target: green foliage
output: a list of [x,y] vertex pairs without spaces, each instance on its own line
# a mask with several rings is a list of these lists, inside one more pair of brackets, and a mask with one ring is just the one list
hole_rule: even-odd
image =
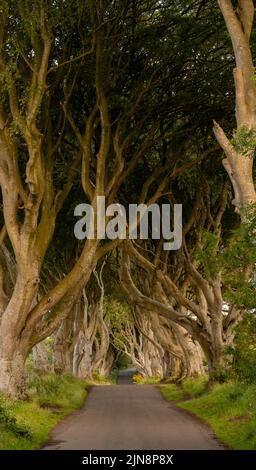
[[97,371],[93,371],[92,378],[93,378],[93,382],[97,384],[107,384],[109,383],[106,377],[102,375]]
[[116,362],[116,366],[118,369],[119,370],[123,370],[131,368],[133,364],[132,363],[130,358],[125,354],[121,352],[118,355]]
[[181,401],[175,404],[181,408],[193,413],[204,420],[209,424],[216,435],[224,444],[233,449],[240,450],[256,450],[256,386],[233,382],[215,385],[210,391],[203,390],[202,384],[203,378],[193,380],[190,385],[187,383],[185,389],[198,398],[185,399],[184,392],[185,391],[173,384],[171,385],[161,386],[161,392],[165,399],[171,401]]
[[255,238],[256,222],[256,212],[254,206],[248,210],[244,217],[249,221],[246,223],[242,224],[239,228],[232,232],[231,236],[227,245],[223,251],[220,258],[220,262],[223,269],[223,277],[225,284],[228,288],[225,290],[224,295],[225,300],[236,305],[241,308],[245,308],[250,309],[255,307],[255,295],[256,281],[255,274],[256,252],[256,242]]
[[204,375],[203,375],[195,379],[189,378],[185,379],[182,383],[182,388],[185,394],[185,395],[189,395],[189,397],[194,398],[199,396],[205,393],[208,381],[208,376]]
[[116,298],[116,296],[106,295],[104,302],[104,307],[108,321],[110,329],[112,333],[112,343],[114,347],[117,351],[123,351],[123,342],[126,341],[125,333],[125,329],[126,325],[134,322],[131,310],[128,304],[122,299]]
[[29,400],[26,401],[14,400],[7,398],[0,397],[0,450],[21,450],[39,448],[42,444],[48,440],[51,429],[66,415],[83,405],[86,394],[86,383],[70,375],[61,376],[57,376],[36,371],[33,373],[30,371],[28,392]]
[[232,373],[241,381],[249,384],[253,383],[256,384],[256,313],[247,313],[239,324],[236,328],[235,333],[234,344],[231,350],[233,357],[233,362]]
[[61,385],[61,381],[57,380],[57,378],[51,375],[39,375],[35,374],[34,378],[30,379],[29,386],[29,387],[32,394],[34,389],[35,389],[36,395],[40,397],[46,397],[50,401],[52,397],[58,395],[60,391]]
[[105,376],[101,375],[98,371],[93,371],[92,377],[93,379],[93,383],[100,385],[106,385],[115,384],[117,380],[118,374],[119,373],[118,369],[113,369],[109,375],[110,376]]
[[192,198],[195,197],[196,194],[198,190],[198,168],[195,164],[191,169],[186,170],[179,175],[178,175],[177,179],[178,187],[180,191],[185,192]]
[[193,256],[203,275],[208,279],[212,279],[220,272],[225,286],[223,293],[224,300],[241,308],[253,309],[255,306],[255,299],[256,279],[255,275],[256,255],[256,241],[255,237],[256,227],[256,212],[254,204],[252,207],[246,209],[243,214],[244,219],[249,222],[241,224],[239,228],[229,232],[229,238],[224,240],[213,233],[208,231],[204,231],[202,237],[202,246],[198,249],[194,250]]
[[184,394],[182,388],[174,384],[167,384],[169,385],[164,385],[160,387],[160,389],[161,393],[166,400],[171,401],[179,401],[183,399],[184,398]]
[[174,384],[170,384],[161,386],[160,389],[163,396],[168,400],[173,401],[177,401],[189,398],[194,398],[198,397],[202,395],[206,392],[208,380],[208,376],[204,375],[197,378],[186,378],[180,385]]
[[231,141],[236,151],[241,155],[245,156],[254,154],[253,155],[255,158],[256,144],[256,132],[254,129],[250,129],[245,126],[241,126],[238,130],[235,131],[232,141]]
[[110,373],[108,377],[108,381],[112,384],[116,384],[117,382],[117,381],[119,374],[119,370],[120,369],[117,368],[113,369]]
[[198,398],[181,403],[177,406],[192,412],[209,423],[217,436],[221,441],[232,449],[241,450],[256,450],[256,435],[255,431],[256,427],[256,385],[249,386],[238,383],[230,383],[215,385],[212,390]]
[[134,375],[133,375],[132,379],[134,384],[140,385],[147,384],[157,384],[160,380],[161,378],[157,376],[147,377],[144,376],[138,373]]
[[214,277],[216,273],[220,270],[219,246],[220,241],[216,234],[211,232],[205,231],[202,237],[202,245],[201,249],[196,251],[194,256],[196,261],[200,264],[205,276],[209,279]]
[[38,404],[46,407],[59,409],[66,408],[78,408],[81,404],[81,391],[84,397],[86,393],[85,391],[86,383],[70,374],[64,374],[60,376],[54,375],[37,370],[30,372],[28,379],[28,391],[29,397],[38,403]]
[[8,399],[3,396],[0,396],[0,423],[4,424],[7,430],[13,433],[18,437],[23,437],[28,439],[32,439],[32,434],[26,425],[23,421],[18,422],[15,416],[15,403]]

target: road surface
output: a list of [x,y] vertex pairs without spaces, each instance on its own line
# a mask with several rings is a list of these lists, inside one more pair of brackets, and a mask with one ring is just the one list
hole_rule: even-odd
[[110,386],[96,386],[91,388],[83,409],[72,414],[56,427],[52,434],[51,439],[43,449],[50,450],[171,450],[217,450],[224,449],[217,441],[208,427],[197,420],[163,399],[158,389],[150,385],[131,385],[129,374],[125,373],[119,378],[118,385]]

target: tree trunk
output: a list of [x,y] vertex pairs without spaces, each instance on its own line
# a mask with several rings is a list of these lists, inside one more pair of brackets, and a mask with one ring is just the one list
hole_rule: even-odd
[[253,60],[250,45],[250,40],[254,18],[254,5],[253,0],[239,0],[239,7],[235,10],[231,0],[218,0],[219,5],[221,10],[232,42],[236,63],[234,74],[236,94],[236,110],[237,132],[236,137],[242,137],[242,151],[240,141],[239,150],[230,141],[223,130],[218,123],[214,122],[214,132],[217,140],[225,153],[226,157],[222,162],[229,176],[233,186],[235,197],[233,203],[236,207],[237,212],[251,204],[256,203],[256,193],[253,178],[253,163],[256,145],[256,87],[253,79],[254,71]]
[[26,398],[26,387],[24,370],[24,366],[27,355],[27,348],[25,348],[23,344],[20,344],[17,340],[13,340],[9,345],[7,341],[3,351],[1,347],[0,356],[0,390],[7,395],[16,397],[22,399]]
[[24,326],[24,317],[31,307],[37,288],[37,282],[34,278],[23,279],[19,276],[17,280],[13,294],[1,318],[0,327],[0,392],[20,397],[23,397],[25,393],[24,370],[24,366],[27,355],[29,351],[29,346],[28,337],[20,335]]
[[86,336],[85,331],[80,331],[78,335],[78,339],[75,345],[73,357],[73,374],[82,379],[86,379],[91,380],[92,378],[92,342]]
[[191,335],[182,327],[179,325],[174,325],[174,330],[176,334],[178,343],[179,343],[183,353],[183,366],[184,370],[183,372],[184,378],[186,377],[191,378],[195,378],[203,374],[204,370],[203,368],[202,353],[201,349],[198,343],[192,339]]
[[171,367],[171,373],[169,377],[170,380],[176,382],[177,382],[181,381],[184,377],[184,362],[179,359],[178,357],[174,356],[172,356]]
[[196,378],[203,374],[205,372],[204,370],[202,356],[202,351],[198,344],[191,341],[193,340],[189,339],[188,340],[187,348],[188,362],[188,372],[187,376],[192,378]]
[[109,375],[113,365],[114,360],[114,356],[113,352],[111,348],[110,347],[106,355],[99,368],[99,374],[106,377],[107,376]]
[[208,363],[209,378],[208,385],[209,389],[213,384],[217,383],[220,383],[224,381],[223,371],[225,366],[225,358],[223,352],[218,355],[215,354]]
[[221,382],[223,379],[223,373],[225,366],[225,360],[226,358],[225,353],[225,349],[227,345],[225,341],[222,338],[222,326],[220,332],[220,325],[218,329],[212,327],[211,336],[211,340],[205,342],[201,342],[200,337],[198,340],[200,344],[205,355],[208,367],[209,385],[217,382]]
[[[0,382],[0,392],[20,397],[24,396],[24,379],[23,381],[25,359],[27,355],[37,343],[42,341],[53,333],[59,325],[58,318],[65,319],[73,308],[78,296],[78,291],[82,288],[81,284],[86,285],[96,264],[95,255],[98,244],[98,240],[92,240],[92,243],[88,243],[84,248],[84,252],[83,256],[86,258],[82,264],[82,269],[78,263],[68,276],[50,291],[51,293],[46,296],[32,308],[33,302],[38,290],[38,265],[31,254],[30,257],[23,253],[24,260],[30,259],[29,263],[22,265],[22,275],[19,273],[11,299],[7,307],[1,317],[0,330],[0,370],[3,374],[3,378]],[[23,357],[23,360],[15,358],[20,351],[19,357]],[[14,367],[18,360],[19,366]],[[31,248],[29,253],[34,253]],[[14,364],[12,369],[11,363]],[[15,386],[11,385],[15,382]]]
[[66,319],[64,319],[56,334],[54,343],[53,348],[53,366],[55,374],[61,374],[65,372],[72,372],[72,344],[73,326],[75,311],[73,308],[72,310]]
[[51,367],[49,361],[49,357],[48,352],[44,343],[45,342],[41,342],[34,346],[32,352],[33,356],[34,364],[36,368],[47,372],[51,372]]

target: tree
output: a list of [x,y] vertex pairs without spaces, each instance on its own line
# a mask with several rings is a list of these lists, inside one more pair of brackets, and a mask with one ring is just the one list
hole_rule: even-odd
[[[96,5],[89,1],[84,5],[78,2],[74,11],[71,2],[46,2],[22,0],[18,3],[1,1],[1,72],[0,141],[1,145],[0,176],[4,218],[7,235],[16,259],[17,273],[14,289],[9,298],[1,295],[0,362],[0,390],[16,395],[24,393],[23,372],[25,359],[32,347],[52,333],[71,310],[79,291],[86,285],[97,262],[107,251],[120,242],[102,244],[99,239],[87,240],[80,251],[80,256],[68,274],[35,304],[42,265],[55,229],[56,218],[72,187],[77,171],[81,163],[81,183],[84,193],[96,213],[97,196],[107,196],[107,201],[113,201],[121,184],[132,172],[158,136],[154,125],[156,102],[152,103],[146,115],[142,112],[148,104],[151,91],[158,81],[164,79],[145,54],[142,58],[143,81],[130,75],[124,86],[123,104],[117,111],[116,101],[119,91],[117,85],[123,82],[118,80],[126,52],[124,48],[133,30],[133,2],[128,2],[125,9],[122,3],[105,2]],[[166,161],[166,166],[157,171],[157,175],[165,175],[152,199],[156,199],[167,183],[171,172]],[[65,172],[61,181],[56,176],[60,157],[64,153]],[[138,24],[145,14],[145,4],[141,1],[134,19]],[[146,199],[153,179],[151,175],[142,195],[142,200]],[[104,80],[106,76],[112,77],[112,82]],[[124,67],[122,79],[128,68]],[[123,35],[123,24],[127,31]],[[81,91],[84,100],[81,105]]]
[[233,5],[231,0],[219,0],[218,3],[223,15],[232,42],[236,63],[234,74],[236,93],[236,115],[237,129],[231,142],[224,131],[216,121],[214,124],[214,132],[217,140],[225,153],[226,157],[222,162],[228,173],[232,183],[235,196],[233,203],[236,207],[237,212],[251,204],[256,202],[256,192],[253,179],[253,164],[255,155],[256,137],[256,84],[254,80],[254,70],[252,54],[250,46],[250,40],[252,31],[255,9],[253,0],[239,0],[237,10]]
[[[223,283],[221,254],[225,247],[222,238],[222,230],[221,222],[226,209],[228,186],[226,181],[223,186],[221,196],[216,199],[211,198],[209,185],[204,186],[183,229],[183,255],[179,253],[174,256],[171,262],[163,251],[161,244],[155,252],[134,246],[131,242],[127,242],[123,252],[123,258],[120,270],[121,281],[133,301],[140,306],[165,317],[184,328],[201,347],[206,357],[211,382],[218,380],[221,374],[225,359],[225,349],[232,344],[233,336],[233,327],[241,319],[241,310],[231,303],[227,304],[224,310]],[[139,289],[132,279],[132,271],[129,259],[148,274],[151,289]]]
[[[97,217],[97,196],[106,196],[106,205],[115,202],[127,203],[166,201],[171,181],[178,187],[184,175],[190,177],[207,155],[216,151],[210,134],[213,115],[227,123],[230,117],[229,100],[222,97],[222,89],[229,90],[229,75],[230,58],[227,53],[227,38],[219,26],[219,11],[207,2],[197,0],[188,5],[186,1],[127,0],[81,1],[22,0],[18,2],[0,0],[0,35],[0,149],[1,221],[0,318],[0,390],[21,397],[25,392],[23,373],[25,359],[32,348],[71,320],[76,303],[100,260],[123,241],[116,239],[111,242],[97,239],[62,243],[71,253],[64,276],[47,285],[42,272],[52,256],[51,265],[58,264],[61,245],[56,236],[73,221],[73,208],[82,201],[90,203]],[[106,332],[106,342],[95,341],[99,367],[106,368],[102,361],[103,343],[107,344],[107,329],[95,338]],[[190,209],[191,188],[183,182],[183,196]],[[11,271],[7,251],[14,261],[15,269],[9,282]]]

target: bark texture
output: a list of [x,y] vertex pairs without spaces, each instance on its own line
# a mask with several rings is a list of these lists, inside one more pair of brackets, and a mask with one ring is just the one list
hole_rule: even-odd
[[232,144],[219,124],[214,121],[214,132],[217,140],[225,153],[226,157],[222,162],[231,180],[235,196],[233,202],[238,212],[249,205],[256,203],[256,193],[253,178],[253,164],[255,156],[256,144],[256,85],[254,79],[254,68],[250,44],[250,40],[254,18],[254,13],[255,9],[253,0],[239,0],[239,6],[236,11],[231,0],[218,0],[232,43],[235,56],[236,66],[234,70],[234,75],[236,94],[236,111],[237,131],[233,140],[240,139],[245,135],[250,136],[250,143],[246,139],[242,151],[240,144],[239,151],[236,143]]

